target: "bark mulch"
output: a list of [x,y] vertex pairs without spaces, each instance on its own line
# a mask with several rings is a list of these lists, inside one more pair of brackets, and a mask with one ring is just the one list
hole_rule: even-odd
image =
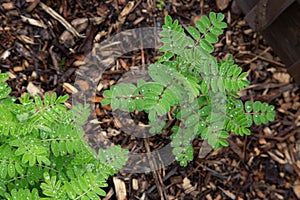
[[[231,54],[244,71],[248,71],[251,85],[240,93],[242,100],[259,100],[276,106],[276,120],[266,126],[252,126],[252,135],[243,137],[230,136],[229,147],[212,151],[199,139],[194,141],[195,159],[184,168],[175,162],[158,171],[141,174],[130,174],[122,172],[109,179],[109,185],[105,199],[154,199],[205,199],[209,200],[228,199],[280,199],[285,200],[300,199],[300,117],[299,86],[295,84],[278,57],[273,52],[260,34],[253,32],[244,20],[234,1],[224,0],[211,1],[205,0],[187,0],[177,1],[147,0],[129,1],[123,0],[91,1],[75,0],[46,1],[34,0],[1,0],[0,7],[0,69],[10,75],[9,83],[13,90],[11,94],[18,97],[27,92],[32,95],[55,91],[59,95],[76,92],[74,85],[77,70],[96,42],[101,42],[124,30],[142,27],[160,27],[166,14],[170,14],[174,19],[178,19],[181,24],[191,25],[204,14],[212,11],[225,13],[228,27],[219,42],[215,46],[215,55],[222,59]],[[117,120],[113,117],[109,107],[100,107],[101,89],[98,96],[88,102],[95,103],[96,111],[93,117],[98,117],[98,121],[93,123],[101,127],[101,133],[112,142],[137,152],[145,152],[162,147],[170,140],[161,136],[148,139],[138,139],[122,132]],[[160,54],[155,50],[140,49],[123,55],[116,59],[113,66],[103,74],[102,89],[114,83],[114,78],[118,77],[136,66],[143,66],[154,62]],[[103,136],[86,136],[95,149]],[[72,101],[67,104],[71,107]]]

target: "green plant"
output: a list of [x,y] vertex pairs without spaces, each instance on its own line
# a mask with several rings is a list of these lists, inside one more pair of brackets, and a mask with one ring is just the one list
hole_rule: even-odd
[[0,199],[40,199],[44,200],[81,199],[98,199],[106,194],[102,188],[107,186],[106,180],[110,176],[114,174],[125,164],[127,151],[123,150],[118,146],[104,150],[100,149],[98,155],[88,146],[87,142],[82,139],[84,132],[82,126],[85,122],[89,114],[88,109],[88,104],[84,106],[80,105],[68,111],[63,103],[68,99],[67,95],[58,97],[54,92],[52,95],[46,92],[43,102],[37,94],[32,101],[27,93],[23,98],[19,98],[17,103],[16,98],[8,96],[11,90],[5,81],[9,76],[0,72]]
[[156,0],[156,7],[159,8],[157,9],[161,11],[165,8],[166,4],[164,0]]
[[110,104],[113,109],[130,112],[136,111],[144,111],[148,116],[151,133],[161,133],[166,127],[166,121],[171,119],[167,117],[170,116],[176,121],[172,127],[171,144],[173,148],[173,153],[180,164],[184,166],[193,159],[193,151],[192,142],[194,138],[199,136],[210,144],[214,148],[228,146],[226,139],[230,134],[245,135],[251,134],[249,128],[254,122],[256,125],[265,124],[274,120],[275,113],[274,106],[257,101],[254,102],[248,101],[244,103],[239,99],[237,92],[241,91],[244,87],[250,85],[246,78],[248,72],[242,72],[242,68],[236,65],[231,57],[219,62],[211,54],[214,50],[213,44],[218,42],[218,35],[223,34],[223,29],[227,27],[227,23],[223,22],[224,14],[217,14],[212,12],[208,16],[202,16],[201,20],[196,21],[196,28],[190,26],[186,28],[187,34],[181,25],[179,25],[177,20],[173,21],[170,16],[166,16],[163,31],[159,34],[162,36],[161,41],[163,44],[159,50],[165,54],[155,63],[148,66],[148,73],[152,80],[148,82],[139,79],[136,84],[129,84],[121,83],[113,86],[108,90],[104,91],[103,96],[106,98],[100,102],[104,105]]

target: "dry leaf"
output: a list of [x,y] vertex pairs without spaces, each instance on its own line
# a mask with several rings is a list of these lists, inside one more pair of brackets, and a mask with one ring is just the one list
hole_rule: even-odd
[[216,0],[216,4],[219,9],[222,10],[226,9],[228,7],[230,0]]

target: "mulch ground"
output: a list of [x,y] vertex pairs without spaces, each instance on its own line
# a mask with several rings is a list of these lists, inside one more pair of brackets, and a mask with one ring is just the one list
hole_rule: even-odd
[[[90,1],[77,0],[45,1],[41,3],[37,0],[1,0],[0,7],[0,69],[10,75],[9,83],[13,90],[11,94],[18,97],[27,92],[32,95],[55,91],[59,95],[76,92],[74,85],[76,71],[92,48],[94,43],[103,41],[124,30],[142,27],[160,27],[166,14],[170,14],[174,19],[178,19],[181,24],[191,25],[204,14],[208,14],[210,11],[223,12],[226,16],[228,27],[219,42],[215,46],[215,55],[222,59],[231,54],[244,71],[248,71],[251,85],[240,93],[242,100],[259,100],[276,106],[276,120],[266,126],[253,126],[251,136],[237,137],[233,136],[229,138],[229,147],[207,152],[202,140],[194,140],[195,159],[184,168],[175,162],[158,171],[141,174],[130,174],[122,172],[109,179],[109,185],[105,199],[171,199],[215,199],[274,199],[287,200],[300,199],[300,95],[299,88],[287,72],[284,65],[267,44],[262,36],[252,31],[244,20],[242,14],[233,1],[219,1],[189,0],[176,1],[150,0],[128,1],[124,0]],[[120,131],[117,121],[111,116],[109,108],[98,106],[101,99],[101,91],[98,97],[90,101],[96,104],[96,115],[102,130],[110,141],[130,149],[137,148],[142,152],[161,147],[167,140],[159,136],[146,140],[136,140]],[[113,67],[106,72],[104,85],[112,84],[110,76],[120,76],[133,67],[153,63],[157,58],[157,52],[142,49],[128,53],[117,58]],[[96,148],[99,137],[95,138],[89,138],[92,146]]]

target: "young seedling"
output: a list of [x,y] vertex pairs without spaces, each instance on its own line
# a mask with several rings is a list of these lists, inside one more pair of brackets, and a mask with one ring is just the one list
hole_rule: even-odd
[[239,98],[238,92],[244,89],[250,83],[246,80],[248,73],[242,72],[242,68],[235,64],[231,56],[224,60],[218,62],[216,58],[210,54],[214,52],[213,44],[218,42],[218,37],[228,25],[223,20],[225,15],[211,12],[208,17],[203,15],[200,21],[196,21],[196,28],[191,26],[187,27],[186,32],[176,19],[174,22],[168,14],[165,18],[165,23],[162,28],[164,30],[160,33],[162,45],[159,50],[164,53],[156,63],[152,64],[148,67],[148,71],[151,81],[138,80],[136,84],[126,83],[121,83],[113,86],[108,90],[104,91],[103,95],[105,98],[100,104],[105,105],[110,104],[113,110],[118,109],[122,111],[132,112],[136,110],[145,112],[148,116],[150,128],[150,133],[160,134],[166,127],[166,123],[169,115],[178,122],[172,127],[171,144],[173,148],[173,153],[182,166],[186,166],[188,161],[193,160],[193,151],[192,142],[196,137],[200,137],[205,140],[214,148],[229,146],[226,140],[230,134],[236,134],[241,136],[250,134],[249,128],[254,122],[256,125],[265,124],[274,120],[275,113],[274,106],[258,101],[253,102],[249,101],[243,103]]
[[102,188],[107,186],[106,180],[112,175],[116,173],[126,162],[126,157],[127,151],[118,146],[106,149],[100,149],[97,155],[94,150],[89,147],[86,141],[82,139],[84,132],[81,126],[84,124],[89,114],[87,106],[80,105],[68,111],[64,103],[68,98],[68,95],[58,97],[54,92],[51,96],[46,92],[43,102],[37,94],[33,99],[27,94],[16,103],[16,99],[9,96],[11,89],[5,81],[9,75],[0,72],[0,198],[9,200],[18,199],[46,200],[51,199],[56,200],[67,199],[71,200],[78,199],[98,199],[102,196],[105,196],[105,192]]

